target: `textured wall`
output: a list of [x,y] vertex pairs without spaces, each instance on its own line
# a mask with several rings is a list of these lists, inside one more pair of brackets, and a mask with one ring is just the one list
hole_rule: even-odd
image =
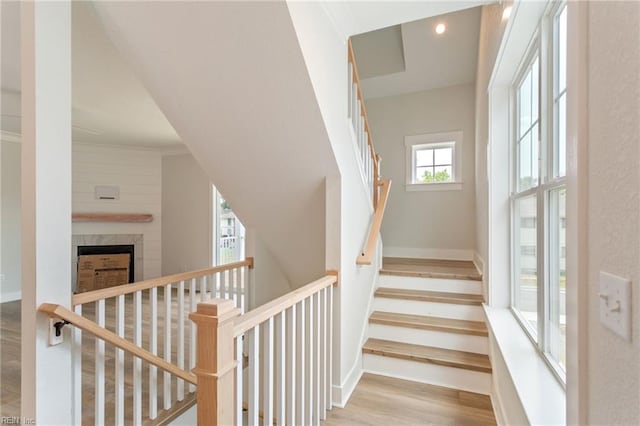
[[[589,99],[589,183],[588,187],[589,269],[589,341],[588,346],[589,424],[640,424],[640,240],[640,211],[639,207],[640,171],[639,151],[640,135],[640,2],[590,2],[589,7],[588,83]],[[598,276],[600,269],[632,280],[633,316],[633,342],[625,341],[603,327],[599,321]]]

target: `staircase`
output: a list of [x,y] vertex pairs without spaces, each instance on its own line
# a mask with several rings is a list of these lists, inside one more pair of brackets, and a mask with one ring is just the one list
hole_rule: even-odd
[[417,259],[384,258],[377,289],[374,296],[373,311],[369,319],[368,339],[363,346],[363,365],[365,371],[373,373],[482,394],[490,394],[491,366],[488,356],[488,335],[482,308],[482,279],[472,262]]

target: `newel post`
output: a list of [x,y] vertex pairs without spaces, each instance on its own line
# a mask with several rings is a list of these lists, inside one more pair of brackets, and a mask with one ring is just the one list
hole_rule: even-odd
[[237,362],[234,355],[234,344],[233,319],[240,314],[233,301],[225,299],[212,299],[198,304],[196,312],[190,314],[190,318],[197,326],[197,353],[196,368],[192,371],[197,377],[197,425],[229,425],[234,423],[234,405],[235,385],[233,372]]

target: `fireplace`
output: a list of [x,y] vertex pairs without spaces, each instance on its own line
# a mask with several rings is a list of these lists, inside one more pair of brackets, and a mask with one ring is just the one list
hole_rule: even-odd
[[132,283],[135,282],[135,253],[133,244],[126,244],[122,245],[105,245],[83,246],[78,246],[77,251],[77,256],[92,255],[106,255],[129,254],[129,266],[128,283]]
[[144,260],[143,255],[144,251],[143,234],[74,234],[72,237],[72,262],[71,266],[72,274],[72,280],[71,284],[74,292],[78,292],[78,255],[85,255],[84,251],[80,251],[82,247],[91,247],[97,250],[102,250],[96,254],[98,255],[104,254],[103,250],[110,250],[117,246],[119,251],[121,246],[133,246],[133,250],[124,254],[129,254],[128,265],[128,272],[127,281],[132,282],[138,282],[144,280],[145,276]]

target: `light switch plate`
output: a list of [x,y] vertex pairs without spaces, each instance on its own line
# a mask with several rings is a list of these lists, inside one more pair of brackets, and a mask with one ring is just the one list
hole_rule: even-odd
[[631,338],[631,281],[602,271],[600,273],[600,291],[599,295],[600,301],[600,320],[603,325],[630,342]]

